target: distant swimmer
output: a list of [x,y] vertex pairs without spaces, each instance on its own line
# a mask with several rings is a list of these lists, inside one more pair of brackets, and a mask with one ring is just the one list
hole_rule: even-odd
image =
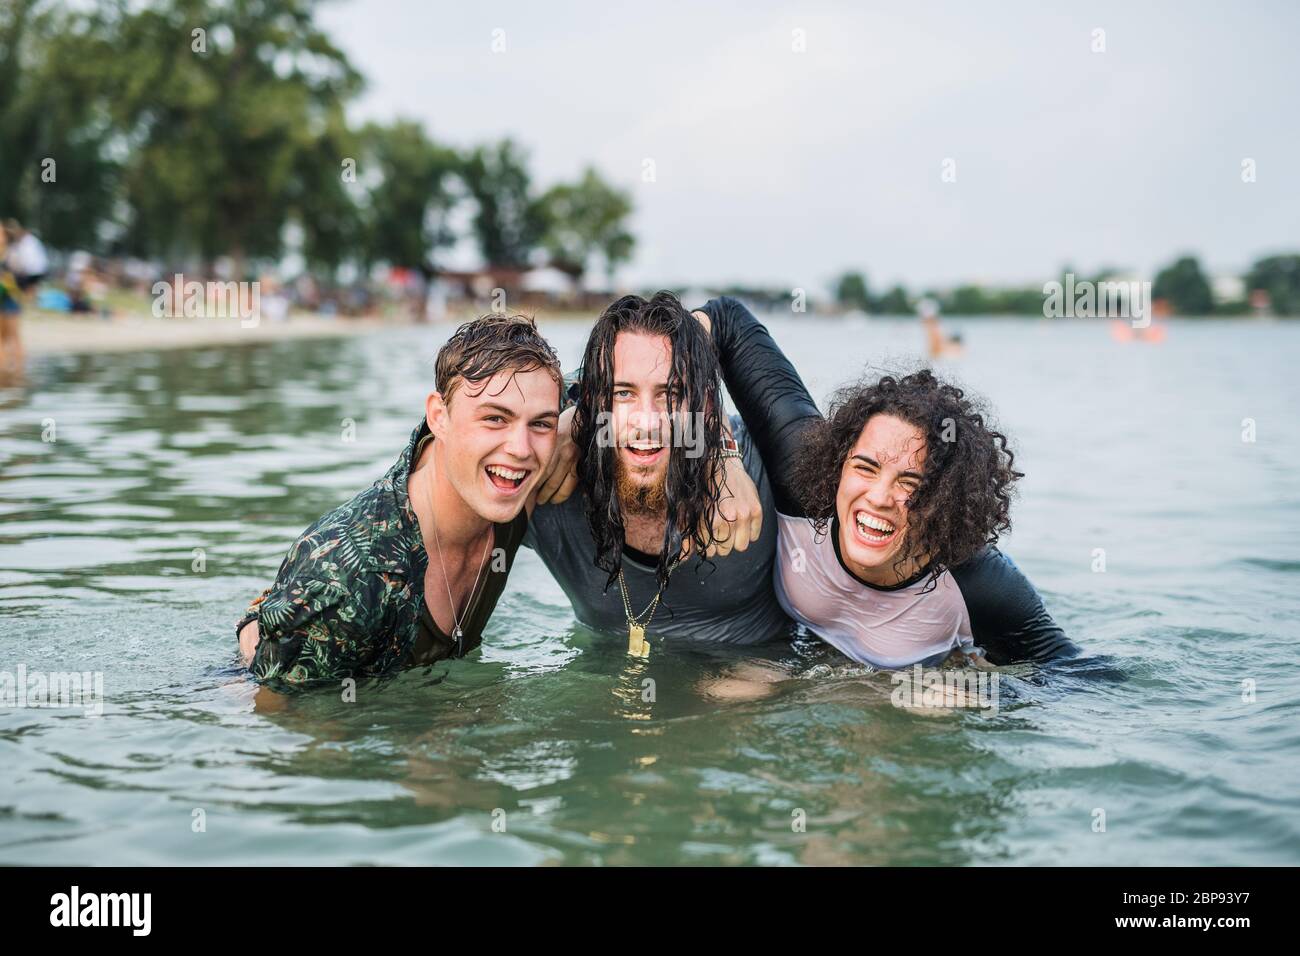
[[917,307],[921,322],[926,332],[928,352],[929,356],[934,359],[960,356],[964,350],[960,334],[945,336],[938,320],[938,304],[934,299],[926,298],[921,300]]
[[1123,342],[1141,341],[1156,344],[1162,343],[1166,339],[1167,329],[1165,323],[1156,323],[1143,327],[1135,327],[1125,320],[1113,320],[1111,324],[1111,335],[1116,341]]

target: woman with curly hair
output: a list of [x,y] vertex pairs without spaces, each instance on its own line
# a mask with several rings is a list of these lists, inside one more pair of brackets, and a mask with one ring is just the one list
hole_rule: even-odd
[[766,464],[775,499],[779,530],[776,590],[781,604],[792,617],[855,661],[886,669],[940,663],[955,650],[996,664],[1074,656],[1079,651],[1049,616],[1032,584],[994,544],[1010,528],[1010,497],[1019,474],[1005,436],[989,426],[979,405],[957,387],[941,382],[928,370],[899,377],[889,375],[839,391],[827,419],[822,417],[797,373],[761,323],[737,300],[724,297],[710,301],[696,316],[711,329],[728,388]]

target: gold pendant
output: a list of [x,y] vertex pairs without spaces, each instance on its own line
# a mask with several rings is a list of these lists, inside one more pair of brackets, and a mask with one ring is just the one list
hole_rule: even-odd
[[642,625],[629,621],[629,638],[628,655],[640,658],[649,658],[649,646],[645,639],[645,629]]

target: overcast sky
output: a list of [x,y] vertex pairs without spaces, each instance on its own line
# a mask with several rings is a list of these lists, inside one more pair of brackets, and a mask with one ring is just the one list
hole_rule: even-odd
[[[635,196],[636,256],[619,277],[634,284],[747,282],[821,289],[843,268],[861,268],[876,290],[891,283],[1040,282],[1067,262],[1083,273],[1108,265],[1149,270],[1183,251],[1195,251],[1212,274],[1240,271],[1262,253],[1300,250],[1300,51],[1300,5],[1294,2],[1049,4],[1040,2],[826,3],[762,2],[431,2],[427,0],[337,0],[323,9],[322,23],[370,81],[354,119],[419,118],[435,137],[461,146],[510,134],[529,148],[538,187],[576,176],[587,162]],[[1242,183],[1244,159],[1255,161],[1257,182]],[[1104,29],[1105,52],[1092,52],[1095,29]],[[945,159],[954,160],[955,182],[942,181]],[[653,160],[655,182],[643,182],[644,161]]]

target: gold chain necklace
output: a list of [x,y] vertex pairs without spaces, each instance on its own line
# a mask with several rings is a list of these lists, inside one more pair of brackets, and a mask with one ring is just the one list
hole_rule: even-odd
[[488,549],[494,538],[492,524],[489,525],[483,553],[473,586],[470,590],[463,616],[458,618],[454,599],[451,592],[439,540],[436,517],[433,510],[433,495],[436,476],[436,441],[431,441],[431,454],[432,474],[429,484],[428,502],[440,567],[446,588],[454,624],[452,636],[454,643],[454,656],[459,656],[463,653],[462,646],[463,639],[462,620],[468,618],[469,606],[472,603],[485,562]]
[[[624,605],[628,628],[629,645],[628,650],[629,655],[640,658],[649,658],[649,645],[645,638],[645,632],[653,617],[660,602],[665,585],[661,586],[648,606],[638,615],[633,615],[622,569],[620,564],[619,577],[620,589]],[[668,567],[668,576],[672,573],[681,561],[681,555]],[[640,620],[644,615],[645,621]]]

